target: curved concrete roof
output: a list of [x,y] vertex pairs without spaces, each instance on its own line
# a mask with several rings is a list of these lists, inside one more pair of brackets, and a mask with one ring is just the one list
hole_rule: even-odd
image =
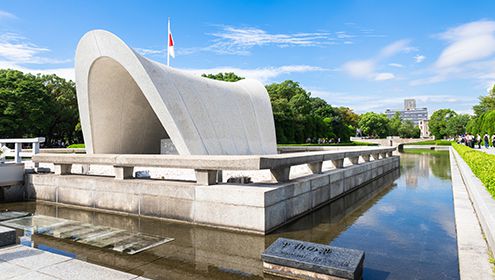
[[276,154],[276,141],[274,123],[269,97],[264,86],[259,81],[247,79],[232,83],[213,80],[193,75],[150,60],[138,54],[112,33],[101,30],[94,30],[85,34],[78,44],[75,62],[77,96],[83,134],[88,153],[118,153],[123,154],[160,152],[160,139],[169,138],[175,146],[179,154],[216,155]]

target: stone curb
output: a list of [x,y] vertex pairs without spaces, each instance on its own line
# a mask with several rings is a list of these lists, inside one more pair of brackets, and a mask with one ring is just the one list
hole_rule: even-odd
[[453,147],[450,151],[451,151],[459,167],[460,172],[471,200],[488,243],[490,250],[495,256],[495,201],[491,195],[488,192],[482,183],[473,173],[470,168]]
[[489,250],[486,241],[483,237],[483,233],[475,211],[472,204],[465,184],[462,177],[460,169],[453,152],[450,152],[450,159],[452,186],[454,205],[456,233],[457,233],[457,242],[459,265],[459,272],[460,278],[464,280],[468,279],[472,280],[485,279],[494,279],[492,271],[492,266],[489,262]]

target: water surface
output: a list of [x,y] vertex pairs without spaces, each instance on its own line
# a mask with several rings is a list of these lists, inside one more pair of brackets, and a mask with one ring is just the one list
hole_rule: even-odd
[[129,255],[48,236],[24,234],[23,240],[25,244],[32,244],[38,248],[75,257],[79,259],[143,276],[158,279],[271,279],[275,277],[263,274],[260,255],[278,236],[364,250],[366,255],[364,279],[459,279],[450,170],[448,152],[422,154],[401,154],[401,168],[333,202],[266,236],[221,230],[162,220],[110,214],[32,202],[0,205],[1,209],[17,210],[78,221],[95,225],[122,229],[130,232],[154,235],[176,240],[133,255]]

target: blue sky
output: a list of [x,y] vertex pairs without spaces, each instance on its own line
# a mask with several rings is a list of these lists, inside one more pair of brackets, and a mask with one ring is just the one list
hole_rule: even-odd
[[416,98],[418,106],[429,108],[430,114],[438,108],[451,108],[463,113],[471,113],[471,108],[495,81],[495,1],[447,1],[435,0],[386,1],[372,0],[350,1],[221,1],[217,0],[201,1],[8,1],[0,0],[0,68],[17,68],[29,72],[56,73],[67,78],[73,78],[74,53],[78,41],[85,32],[94,29],[105,29],[114,33],[139,52],[154,60],[165,62],[167,16],[171,16],[176,56],[171,62],[172,66],[196,73],[233,71],[242,76],[258,79],[265,83],[278,82],[288,79],[298,81],[305,88],[333,105],[350,107],[360,113],[368,111],[382,112],[388,108],[401,108],[403,98]]

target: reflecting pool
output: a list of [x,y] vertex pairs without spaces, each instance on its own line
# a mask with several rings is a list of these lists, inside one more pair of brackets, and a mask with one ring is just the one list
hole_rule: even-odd
[[52,236],[40,235],[19,231],[22,243],[116,269],[156,279],[275,279],[275,277],[263,274],[260,255],[278,236],[364,250],[366,255],[364,279],[459,279],[455,228],[448,152],[411,153],[401,154],[401,168],[289,224],[266,236],[255,235],[210,228],[169,221],[112,214],[58,206],[37,202],[0,204],[0,209],[27,211],[35,214],[60,218],[96,226],[120,229],[132,234],[141,234],[175,239],[168,242],[132,255]]

